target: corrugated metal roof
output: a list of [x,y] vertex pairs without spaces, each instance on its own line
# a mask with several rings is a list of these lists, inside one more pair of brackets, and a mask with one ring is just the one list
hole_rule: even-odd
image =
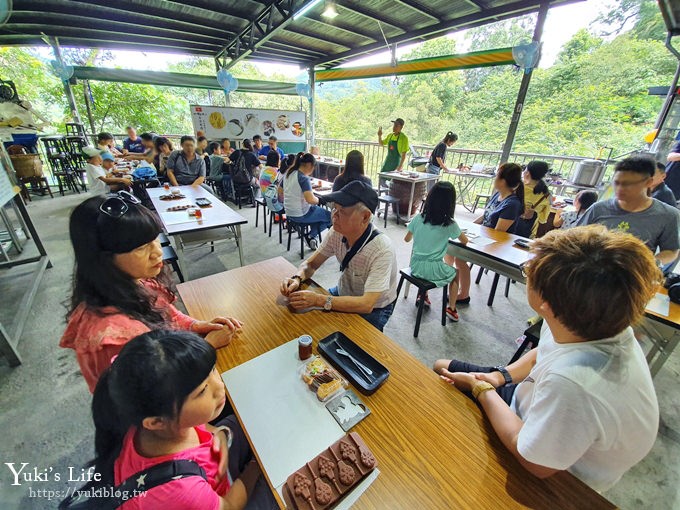
[[[245,58],[306,66],[332,67],[357,57],[386,49],[382,31],[390,44],[400,44],[433,38],[454,30],[467,28],[536,11],[541,0],[339,0],[335,2],[338,16],[331,20],[321,17],[326,2],[318,3],[301,17],[292,21],[290,14],[297,12],[314,0],[193,0],[189,2],[154,0],[141,1],[135,0],[14,0],[12,12],[6,24],[0,27],[0,45],[45,46],[43,35],[58,38],[62,47],[97,47],[151,52],[155,51],[215,57],[226,49],[230,55],[242,54]],[[550,5],[569,3],[579,0],[551,0]],[[252,24],[254,20],[260,20],[256,27]]]

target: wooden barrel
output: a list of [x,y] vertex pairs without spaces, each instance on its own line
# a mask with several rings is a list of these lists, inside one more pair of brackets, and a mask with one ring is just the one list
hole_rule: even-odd
[[43,176],[42,167],[42,163],[38,154],[20,154],[16,155],[9,155],[18,178],[28,178],[41,177]]
[[411,211],[408,211],[408,209],[411,193],[412,184],[413,183],[394,179],[390,183],[390,189],[389,194],[394,197],[399,199],[399,212],[400,216],[409,217],[414,215],[418,212],[422,202],[426,196],[427,192],[427,187],[426,182],[416,182],[413,197],[413,201]]

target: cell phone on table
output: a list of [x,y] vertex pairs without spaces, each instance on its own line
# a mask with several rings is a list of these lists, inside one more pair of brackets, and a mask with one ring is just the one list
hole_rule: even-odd
[[207,207],[211,205],[211,201],[206,198],[197,198],[195,201],[198,206],[201,207]]
[[522,248],[527,249],[530,247],[530,240],[526,239],[520,239],[522,238],[514,240],[514,244]]

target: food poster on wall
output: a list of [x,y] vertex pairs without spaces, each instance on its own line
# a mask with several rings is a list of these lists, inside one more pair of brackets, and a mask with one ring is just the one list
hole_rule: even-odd
[[190,105],[193,126],[195,131],[203,131],[208,139],[228,138],[234,140],[239,140],[252,137],[258,134],[265,140],[273,134],[281,142],[296,142],[305,141],[306,127],[306,115],[304,111],[294,111],[255,109],[212,106]]

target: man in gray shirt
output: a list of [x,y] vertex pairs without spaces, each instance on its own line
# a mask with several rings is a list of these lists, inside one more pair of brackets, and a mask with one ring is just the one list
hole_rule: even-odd
[[634,156],[621,160],[616,164],[613,179],[615,198],[593,204],[577,223],[578,226],[587,225],[596,223],[604,225],[609,229],[627,232],[642,240],[654,253],[660,267],[667,267],[676,260],[680,251],[680,210],[647,196],[647,189],[652,186],[656,163],[652,159],[642,156]]
[[204,158],[195,153],[196,145],[195,139],[191,136],[182,136],[181,141],[182,150],[175,151],[170,155],[166,164],[168,178],[173,186],[182,185],[191,185],[198,186],[204,183],[206,172],[206,168]]

